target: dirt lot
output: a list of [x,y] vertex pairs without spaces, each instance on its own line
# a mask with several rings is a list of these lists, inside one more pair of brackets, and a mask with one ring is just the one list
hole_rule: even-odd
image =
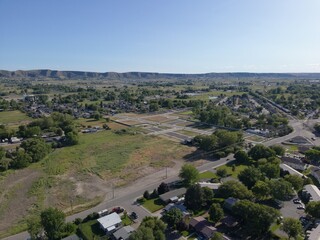
[[29,190],[34,182],[42,175],[41,172],[37,171],[33,169],[22,169],[24,170],[14,171],[7,175],[6,177],[2,176],[0,182],[0,239],[3,232],[8,230],[12,226],[17,224],[24,219],[25,216],[36,207],[35,205],[36,199],[28,194]]

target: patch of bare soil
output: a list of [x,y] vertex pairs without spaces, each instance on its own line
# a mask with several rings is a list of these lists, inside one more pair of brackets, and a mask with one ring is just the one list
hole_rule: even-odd
[[0,181],[0,232],[5,230],[22,220],[27,214],[32,205],[36,199],[28,197],[28,192],[33,182],[37,180],[41,175],[41,173],[32,169],[23,169],[15,172],[9,175]]
[[59,176],[55,179],[55,183],[48,192],[46,201],[46,205],[50,206],[54,206],[62,209],[75,208],[79,205],[96,200],[97,198],[101,198],[105,196],[108,192],[112,191],[110,183],[103,180],[96,175],[88,173],[70,173],[70,174]]

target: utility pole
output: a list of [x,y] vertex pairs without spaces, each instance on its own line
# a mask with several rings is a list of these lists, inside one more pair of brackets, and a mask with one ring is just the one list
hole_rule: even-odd
[[112,183],[112,188],[113,198],[112,196],[113,200],[115,196],[115,190],[114,183]]
[[166,179],[168,176],[168,171],[167,170],[168,168],[166,166]]

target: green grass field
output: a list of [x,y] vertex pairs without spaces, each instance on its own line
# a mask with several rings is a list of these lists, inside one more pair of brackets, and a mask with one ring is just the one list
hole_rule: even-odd
[[[54,150],[45,160],[42,165],[46,173],[52,175],[64,174],[70,170],[75,171],[85,171],[94,173],[103,178],[110,178],[111,175],[124,169],[129,162],[136,165],[146,164],[150,164],[155,167],[159,167],[170,166],[170,158],[174,153],[174,151],[183,148],[183,146],[170,144],[166,140],[154,137],[139,134],[133,135],[121,135],[117,134],[112,131],[101,131],[101,132],[90,134],[80,134],[80,144],[73,146]],[[170,151],[161,151],[166,148]]]
[[217,178],[217,175],[214,173],[210,171],[206,171],[199,174],[199,179],[204,179]]
[[227,170],[227,174],[231,176],[232,177],[237,178],[240,172],[248,167],[249,166],[243,165],[239,165],[235,164],[235,168],[233,172],[232,167],[233,164],[229,164],[229,163],[227,164],[219,167],[216,169],[225,169]]
[[[85,170],[94,172],[102,176],[105,171],[115,172],[120,170],[129,159],[131,153],[143,146],[144,142],[150,140],[148,137],[140,135],[120,135],[116,134],[111,131],[102,131],[102,132],[90,134],[80,134],[80,144],[74,146],[57,149],[49,155],[44,164],[47,174],[62,174],[70,169],[77,170]],[[139,141],[135,140],[139,137]]]
[[85,223],[81,223],[78,227],[79,231],[84,239],[87,240],[98,239],[105,240],[103,239],[107,240],[108,238],[105,234],[103,230],[101,229],[97,220],[92,220]]
[[149,210],[151,213],[152,211],[152,213],[157,211],[165,207],[165,204],[158,198],[154,198],[156,199],[150,199],[143,202],[142,206]]
[[8,124],[12,125],[25,121],[31,121],[32,119],[25,114],[20,111],[16,110],[17,111],[8,111],[0,112],[0,124]]

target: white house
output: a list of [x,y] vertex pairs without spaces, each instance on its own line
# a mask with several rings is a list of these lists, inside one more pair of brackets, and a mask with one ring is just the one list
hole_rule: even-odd
[[320,191],[317,186],[310,184],[306,185],[305,185],[302,191],[302,194],[306,197],[308,197],[310,202],[315,201],[320,201]]
[[113,232],[119,228],[121,226],[122,222],[120,217],[117,213],[114,213],[107,215],[96,220],[99,222],[101,228],[108,234]]

